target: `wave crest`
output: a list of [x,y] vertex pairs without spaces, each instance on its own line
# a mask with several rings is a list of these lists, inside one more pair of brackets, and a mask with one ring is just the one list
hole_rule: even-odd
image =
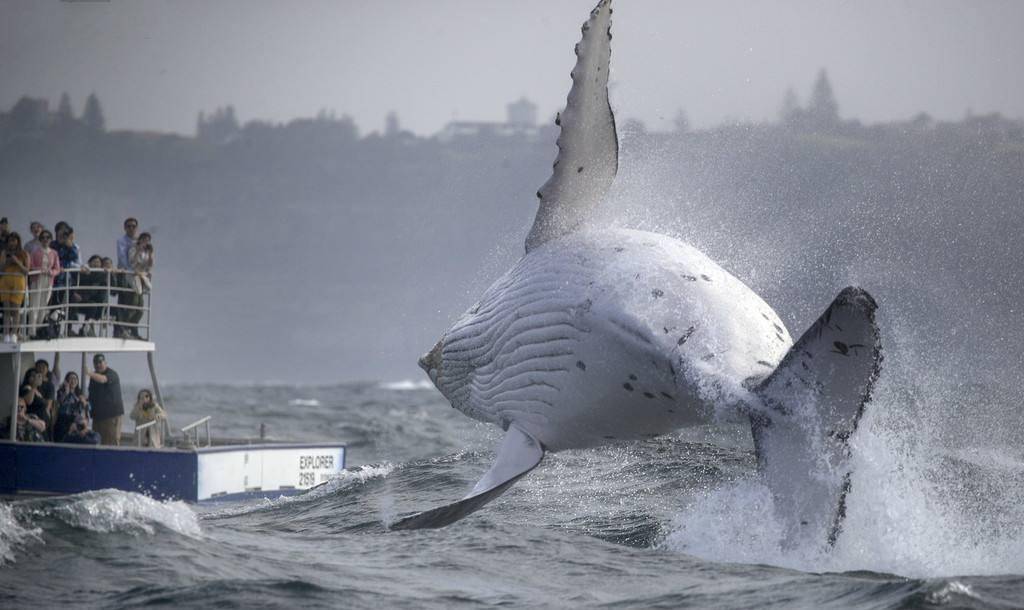
[[182,501],[159,501],[138,493],[107,489],[77,494],[66,498],[43,512],[73,527],[100,533],[116,532],[153,535],[158,526],[195,539],[202,534],[196,514]]

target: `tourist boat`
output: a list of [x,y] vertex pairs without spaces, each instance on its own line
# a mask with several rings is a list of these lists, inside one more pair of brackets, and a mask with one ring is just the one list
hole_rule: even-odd
[[[172,411],[166,419],[136,427],[133,433],[123,433],[120,447],[48,442],[21,442],[16,439],[17,426],[9,425],[9,435],[0,440],[0,496],[68,494],[109,488],[137,492],[158,499],[178,499],[193,502],[220,501],[294,494],[323,483],[344,470],[346,453],[344,443],[286,443],[257,438],[242,441],[211,438],[210,415],[181,427],[177,434],[171,434]],[[18,322],[23,337],[44,336],[49,338],[7,340],[0,344],[0,423],[9,409],[11,423],[16,421],[18,393],[22,376],[42,354],[62,355],[66,363],[70,354],[81,354],[82,380],[86,380],[85,366],[93,354],[127,353],[146,356],[155,398],[163,405],[154,363],[155,343],[150,340],[150,289],[136,299],[139,305],[116,304],[118,294],[135,289],[118,280],[120,271],[103,271],[106,280],[89,285],[78,281],[79,271],[67,271],[71,286],[53,289],[65,293],[44,309],[41,322],[34,322],[23,308]],[[146,427],[164,425],[164,447],[142,446]],[[96,319],[85,328],[73,319],[88,309]],[[114,319],[124,311],[135,311],[134,322]],[[126,412],[133,401],[126,399]]]

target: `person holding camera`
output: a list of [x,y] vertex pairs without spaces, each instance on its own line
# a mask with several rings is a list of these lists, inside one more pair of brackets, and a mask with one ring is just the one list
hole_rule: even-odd
[[100,435],[89,427],[88,420],[85,416],[79,415],[68,430],[67,434],[63,437],[62,442],[69,443],[97,445],[101,443],[101,439]]
[[158,448],[163,446],[163,431],[162,420],[166,420],[166,413],[162,407],[154,401],[152,390],[144,389],[138,393],[135,405],[130,415],[137,426],[154,421],[161,422],[144,430],[143,445]]
[[[32,414],[28,413],[26,398],[19,397],[17,406],[16,435],[16,440],[24,442],[43,442],[46,440],[45,435],[46,426],[45,422]],[[8,417],[6,425],[0,428],[0,437],[8,439],[10,422],[10,417]]]
[[123,290],[120,294],[119,304],[132,306],[122,310],[122,320],[126,323],[121,332],[121,336],[126,337],[139,338],[139,330],[138,326],[143,314],[144,294],[149,292],[151,287],[151,274],[155,259],[151,235],[147,232],[140,234],[134,245],[129,249],[129,262],[131,274],[124,275],[125,287],[131,290]]
[[139,237],[135,245],[130,252],[131,269],[134,273],[133,284],[136,294],[142,294],[151,290],[151,275],[155,260],[154,250],[152,242],[152,237],[150,233],[144,231]]
[[23,249],[20,235],[16,232],[10,232],[4,248],[0,253],[0,299],[3,305],[3,336],[4,342],[15,342],[17,338],[19,312],[24,300],[30,263],[28,253]]
[[50,231],[44,229],[40,233],[38,239],[41,247],[36,249],[29,254],[30,265],[29,318],[29,334],[35,337],[40,334],[40,330],[47,313],[47,306],[50,302],[55,280],[61,272],[60,258],[57,251],[51,248],[52,238]]
[[64,381],[57,392],[57,415],[53,437],[55,441],[60,442],[64,441],[65,437],[82,416],[86,425],[91,415],[91,406],[80,384],[79,376],[74,372],[70,372],[65,375]]

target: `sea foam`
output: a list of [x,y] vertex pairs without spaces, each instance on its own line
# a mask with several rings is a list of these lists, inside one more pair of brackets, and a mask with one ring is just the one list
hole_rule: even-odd
[[432,383],[428,380],[415,380],[408,379],[392,382],[384,382],[378,385],[382,389],[398,391],[407,391],[433,388]]
[[11,506],[5,503],[0,502],[0,567],[15,560],[15,552],[26,540],[39,537],[40,530],[36,528],[25,527],[17,519]]
[[153,535],[158,526],[189,537],[200,537],[201,531],[197,516],[186,503],[179,501],[159,501],[138,493],[109,489],[78,494],[68,497],[46,512],[71,526],[102,533],[117,532]]
[[[966,401],[941,383],[939,372],[915,384],[909,375],[922,376],[921,369],[898,369],[892,357],[889,366],[851,443],[852,489],[847,501],[847,515],[835,548],[782,548],[782,524],[776,519],[771,492],[757,475],[684,496],[670,533],[662,543],[665,548],[716,561],[770,564],[812,572],[863,570],[892,573],[910,577],[943,577],[961,574],[991,575],[1024,572],[1024,536],[1017,524],[1024,522],[1024,464],[1012,447],[951,448],[948,413],[967,408]],[[984,409],[974,409],[978,416],[970,422],[975,429],[1001,425],[980,415]]]

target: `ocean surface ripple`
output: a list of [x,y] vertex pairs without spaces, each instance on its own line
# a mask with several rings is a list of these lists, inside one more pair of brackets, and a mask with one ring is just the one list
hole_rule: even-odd
[[272,437],[290,440],[343,440],[349,444],[348,470],[328,483],[300,496],[204,505],[156,501],[138,494],[106,489],[72,496],[0,502],[0,607],[71,605],[83,607],[390,607],[563,606],[767,608],[1011,608],[1024,606],[1024,455],[1019,445],[953,442],[922,413],[921,405],[967,401],[972,397],[913,395],[883,382],[856,440],[856,470],[847,523],[834,551],[781,548],[770,495],[757,478],[748,430],[729,425],[692,429],[648,441],[548,455],[540,467],[486,509],[445,530],[388,532],[387,525],[398,516],[459,498],[488,467],[501,431],[475,423],[451,409],[436,392],[413,381],[313,387],[170,386],[164,394],[175,425],[212,413],[215,435],[255,436],[262,422]]

